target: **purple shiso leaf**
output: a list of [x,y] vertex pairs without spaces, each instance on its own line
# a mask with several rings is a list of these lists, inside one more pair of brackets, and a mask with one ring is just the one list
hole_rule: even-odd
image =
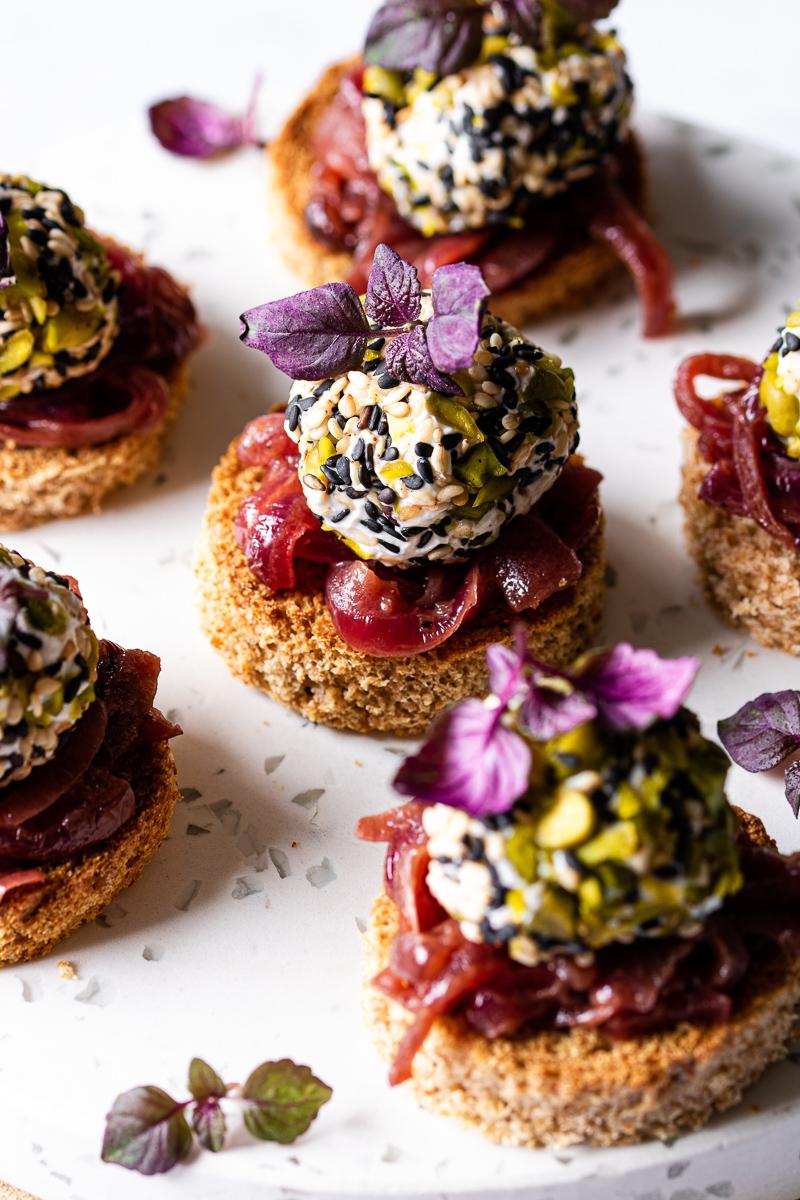
[[800,761],[794,761],[787,766],[785,773],[785,796],[792,810],[793,814],[796,818],[800,815]]
[[385,350],[385,361],[388,371],[396,378],[410,383],[419,384],[445,395],[463,395],[463,391],[457,383],[448,376],[437,370],[431,358],[428,348],[425,327],[415,325],[411,330],[395,337],[389,342]]
[[719,721],[717,729],[720,740],[733,761],[749,772],[765,771],[773,768],[800,747],[800,692],[792,689],[773,693],[764,693],[744,705],[730,717]]
[[375,13],[367,31],[364,54],[366,61],[393,70],[412,70],[418,67],[441,76],[454,73],[475,61],[481,51],[484,7],[476,0],[387,0]]
[[508,811],[529,786],[531,751],[524,739],[500,724],[500,709],[487,709],[479,700],[471,699],[457,705],[434,723],[429,737],[418,752],[405,760],[393,783],[400,793],[428,803],[443,803],[461,809],[475,816]]
[[171,153],[187,157],[206,158],[246,145],[260,144],[255,132],[255,111],[262,77],[257,76],[244,117],[233,116],[215,104],[187,96],[170,98],[151,106],[148,111],[152,132],[163,147]]
[[638,650],[624,642],[604,653],[590,658],[576,681],[579,687],[591,697],[606,724],[614,728],[644,728],[658,718],[668,719],[675,715],[686,697],[699,667],[697,658],[662,659],[651,649]]
[[433,316],[427,327],[427,339],[431,357],[436,367],[445,372],[470,368],[479,341],[482,318],[489,291],[478,266],[459,262],[438,268],[433,275],[432,288]]
[[542,0],[495,0],[495,5],[507,26],[528,44],[535,44],[541,30],[542,18]]
[[243,329],[240,336],[245,344],[266,354],[278,369],[295,379],[313,380],[338,375],[362,366],[365,343],[371,335],[369,324],[357,294],[350,285],[343,283],[331,283],[255,307],[242,314]]
[[370,272],[366,295],[365,308],[369,319],[385,327],[391,328],[405,325],[419,318],[421,306],[421,289],[416,268],[402,258],[386,244],[381,243],[376,248]]
[[525,667],[528,661],[526,649],[513,648],[503,644],[493,644],[487,649],[486,654],[490,692],[500,701],[501,706],[505,707],[512,699],[527,692],[529,686],[525,673]]
[[574,683],[562,674],[538,664],[533,670],[529,691],[520,709],[519,716],[521,724],[537,739],[545,740],[566,733],[597,716],[598,710],[592,699],[576,689]]

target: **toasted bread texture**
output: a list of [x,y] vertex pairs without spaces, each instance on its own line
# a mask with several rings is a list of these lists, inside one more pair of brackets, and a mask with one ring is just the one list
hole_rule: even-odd
[[[610,1040],[599,1030],[578,1027],[567,1032],[539,1032],[489,1041],[456,1015],[437,1019],[414,1063],[413,1078],[405,1085],[425,1109],[455,1119],[496,1142],[530,1148],[583,1143],[610,1146],[671,1137],[703,1126],[714,1113],[732,1107],[769,1064],[783,1057],[796,1023],[796,1008],[800,1000],[800,959],[776,954],[753,969],[731,1022],[713,1027],[683,1023],[670,1031],[617,1041]],[[384,892],[376,901],[365,937],[364,1013],[369,1030],[381,1055],[389,1062],[412,1018],[404,1009],[371,986],[370,980],[386,965],[399,922],[394,904]],[[747,814],[740,814],[749,837],[759,844],[770,842],[760,821]]]
[[145,433],[121,436],[104,443],[72,450],[50,447],[23,447],[10,442],[0,442],[0,530],[9,531],[24,529],[51,519],[59,519],[99,510],[109,494],[123,486],[131,484],[154,468],[160,459],[165,439],[180,410],[188,388],[188,372],[185,363],[179,363],[167,375],[170,392],[170,399],[164,422],[159,428]]
[[322,594],[322,574],[312,575],[309,589],[272,593],[255,578],[234,538],[234,520],[243,499],[258,488],[262,471],[239,464],[234,440],[214,472],[204,524],[195,559],[201,627],[234,674],[313,721],[348,730],[408,736],[420,734],[440,711],[466,696],[483,694],[487,681],[485,650],[493,642],[509,642],[515,626],[525,623],[532,652],[553,665],[566,665],[595,642],[602,618],[605,564],[602,527],[583,553],[585,572],[576,586],[557,594],[523,620],[498,603],[437,648],[412,657],[374,658],[350,649],[336,633]]
[[43,868],[45,882],[9,894],[0,905],[0,965],[10,965],[42,956],[85,923],[96,918],[117,894],[136,880],[168,833],[173,809],[179,795],[174,757],[168,741],[142,745],[136,752],[128,774],[137,800],[137,808],[133,817],[107,841],[61,863]]
[[698,434],[688,427],[683,434],[683,476],[680,498],[684,514],[684,528],[690,550],[699,568],[701,585],[709,602],[727,622],[747,631],[752,637],[768,647],[800,656],[800,553],[781,544],[751,519],[736,516],[699,498],[699,488],[709,468],[698,449]]
[[37,1200],[37,1198],[32,1196],[30,1193],[21,1191],[11,1185],[0,1182],[0,1200]]
[[[311,195],[313,166],[312,133],[322,114],[337,94],[343,77],[356,61],[352,59],[330,66],[290,116],[276,139],[271,142],[267,153],[270,183],[270,208],[275,244],[291,268],[311,287],[347,277],[352,262],[350,253],[329,248],[313,234],[306,223],[304,213]],[[537,317],[552,311],[577,307],[589,299],[600,283],[620,269],[619,259],[607,245],[586,239],[550,261],[519,285],[492,296],[492,311],[516,325],[523,325]],[[637,147],[638,203],[642,204],[645,190],[643,164]]]

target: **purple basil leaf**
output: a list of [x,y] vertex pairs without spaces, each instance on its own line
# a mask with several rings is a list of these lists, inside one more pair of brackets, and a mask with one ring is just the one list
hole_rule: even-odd
[[150,107],[148,113],[152,132],[163,147],[170,152],[185,157],[207,158],[246,145],[259,144],[255,132],[255,111],[261,79],[257,76],[245,115],[241,117],[231,115],[215,104],[187,96],[176,97],[162,101]]
[[10,244],[6,222],[1,212],[0,214],[0,289],[10,286],[15,282],[11,260]]
[[800,747],[800,692],[792,689],[773,693],[764,693],[744,705],[734,715],[718,722],[718,736],[732,760],[749,772],[764,772],[776,766]]
[[503,644],[492,644],[486,652],[490,692],[498,698],[503,708],[515,697],[528,691],[529,686],[525,673],[527,660],[526,646],[520,653],[520,648],[515,649]]
[[489,290],[478,267],[463,262],[438,268],[433,275],[432,288],[433,316],[427,327],[428,348],[433,362],[443,373],[470,368],[479,341],[482,319]]
[[191,1060],[189,1071],[188,1088],[194,1100],[200,1103],[210,1098],[220,1098],[226,1096],[228,1091],[227,1086],[218,1074],[202,1059],[196,1057]]
[[198,1139],[203,1147],[213,1152],[218,1152],[223,1149],[226,1135],[226,1119],[217,1098],[210,1097],[195,1106],[192,1118],[192,1127]]
[[277,368],[293,378],[314,380],[338,375],[362,366],[365,344],[372,334],[358,295],[348,283],[330,283],[280,300],[269,302],[246,311],[240,318],[244,327],[240,337],[245,344],[266,354]]
[[800,815],[800,761],[794,761],[787,766],[785,773],[785,796],[792,810],[793,814],[796,818]]
[[605,723],[614,728],[644,728],[658,718],[671,719],[681,706],[700,666],[696,658],[661,659],[652,649],[637,650],[624,642],[604,653],[590,656],[579,675],[578,686],[594,700]]
[[531,763],[531,749],[523,738],[500,723],[501,710],[488,708],[475,698],[457,705],[435,721],[427,739],[418,752],[405,760],[393,783],[400,793],[428,803],[443,803],[463,810],[475,816],[508,811],[528,788]]
[[499,11],[501,17],[508,27],[529,45],[535,44],[539,36],[542,23],[542,0],[495,0],[495,6]]
[[425,327],[415,326],[409,331],[393,338],[388,344],[385,350],[385,361],[387,369],[397,379],[412,383],[420,384],[445,395],[463,395],[463,391],[457,383],[448,376],[437,370],[432,361],[428,348]]
[[365,308],[369,319],[385,327],[398,327],[414,321],[419,317],[421,305],[421,289],[416,268],[402,258],[388,246],[382,243],[376,248],[370,272],[366,295]]
[[241,1095],[245,1102],[244,1119],[247,1129],[253,1136],[262,1140],[289,1144],[307,1130],[322,1106],[331,1098],[332,1089],[313,1075],[308,1067],[299,1065],[287,1058],[279,1061],[263,1063],[253,1071],[243,1086]]
[[483,7],[477,0],[387,0],[374,15],[367,32],[364,55],[366,61],[393,70],[412,70],[418,67],[440,76],[455,73],[478,59],[482,43]]
[[529,691],[520,709],[519,716],[521,724],[537,739],[545,740],[567,732],[596,717],[598,708],[593,701],[579,690],[566,676],[537,663],[532,669]]
[[192,1134],[184,1113],[184,1107],[157,1086],[136,1087],[118,1096],[107,1116],[101,1155],[103,1161],[117,1164],[145,1175],[153,1175],[167,1172],[189,1154],[192,1144]]

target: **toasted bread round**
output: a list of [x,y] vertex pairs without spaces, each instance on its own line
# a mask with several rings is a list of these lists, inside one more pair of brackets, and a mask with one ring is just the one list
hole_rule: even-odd
[[[328,247],[310,231],[304,215],[312,191],[312,133],[321,116],[338,92],[342,78],[357,60],[352,59],[330,66],[290,116],[276,139],[271,142],[268,151],[271,211],[276,245],[290,267],[311,287],[347,277],[353,259],[349,253]],[[492,296],[491,310],[515,325],[523,325],[544,313],[577,307],[587,300],[601,282],[621,268],[619,259],[607,245],[586,238],[550,261],[519,285]],[[638,145],[634,142],[636,174],[635,200],[641,208],[644,202],[644,167]]]
[[11,1185],[0,1182],[0,1200],[37,1200],[37,1198],[26,1192],[19,1190]]
[[[713,1027],[684,1023],[669,1031],[614,1042],[597,1029],[577,1028],[565,1032],[545,1031],[489,1041],[456,1015],[437,1019],[415,1060],[412,1079],[405,1085],[425,1109],[456,1119],[496,1142],[530,1148],[581,1143],[610,1146],[670,1137],[703,1126],[713,1114],[735,1105],[768,1064],[784,1056],[796,1022],[796,1007],[800,1001],[800,959],[775,953],[752,970],[731,1022]],[[370,985],[373,977],[387,965],[391,944],[399,926],[395,904],[384,893],[376,900],[365,936],[364,1013],[373,1039],[381,1055],[390,1062],[411,1019],[407,1011]],[[741,813],[749,837],[761,845],[769,841],[760,820]]]
[[43,867],[45,882],[9,894],[0,905],[0,965],[10,965],[42,956],[85,923],[96,918],[118,893],[135,881],[168,833],[173,809],[179,795],[175,762],[168,741],[144,745],[137,751],[128,773],[138,803],[135,814],[116,834],[98,846],[56,865]]
[[709,468],[698,450],[698,434],[688,427],[683,434],[683,479],[680,498],[684,514],[684,527],[690,550],[699,568],[701,582],[709,603],[732,625],[746,630],[752,637],[768,647],[800,656],[800,554],[781,544],[751,519],[733,515],[718,506],[709,504],[699,498],[699,488]]
[[605,564],[602,527],[583,553],[585,572],[576,586],[557,594],[525,618],[512,615],[505,606],[495,605],[441,646],[412,657],[375,658],[350,649],[336,633],[322,594],[322,573],[310,574],[311,588],[273,593],[255,578],[234,538],[234,520],[243,499],[258,488],[262,471],[240,465],[234,441],[214,471],[204,524],[195,559],[201,626],[234,674],[313,721],[348,730],[409,736],[420,734],[440,711],[466,696],[483,694],[487,681],[485,649],[494,642],[509,642],[514,627],[525,623],[532,652],[553,665],[566,665],[595,642],[603,610]]
[[131,484],[155,467],[161,456],[164,441],[179,412],[188,388],[188,370],[183,361],[168,373],[170,400],[164,422],[159,428],[145,433],[121,436],[104,443],[72,450],[48,447],[23,447],[11,442],[0,442],[0,529],[6,531],[24,529],[48,520],[74,516],[98,510],[108,495],[120,487]]

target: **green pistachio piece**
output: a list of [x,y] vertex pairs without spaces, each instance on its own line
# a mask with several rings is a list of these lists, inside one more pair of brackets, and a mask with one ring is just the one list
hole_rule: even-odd
[[577,852],[581,861],[590,867],[608,860],[617,860],[623,862],[636,853],[639,847],[639,838],[636,828],[631,822],[621,821],[607,826],[593,839],[581,847]]
[[595,824],[595,812],[591,802],[585,793],[562,785],[556,794],[555,802],[539,821],[535,833],[536,840],[543,849],[565,849],[573,847],[587,840],[592,834]]
[[363,84],[363,92],[368,95],[376,95],[390,102],[397,107],[403,107],[406,99],[402,76],[400,72],[385,69],[376,65],[368,65],[364,71]]
[[461,481],[472,487],[480,489],[491,479],[508,475],[507,469],[496,456],[490,446],[485,443],[474,447],[455,464],[455,476]]
[[513,491],[515,485],[512,477],[496,478],[491,480],[481,488],[477,494],[473,503],[473,507],[477,507],[494,502],[500,498],[504,497]]
[[25,363],[30,357],[34,348],[34,335],[27,329],[22,329],[11,335],[0,351],[0,375],[14,371]]
[[532,928],[538,933],[547,937],[556,938],[561,941],[569,941],[575,936],[576,920],[574,902],[570,896],[561,889],[549,886],[545,888],[541,904],[532,922]]
[[81,312],[77,310],[63,310],[45,322],[42,339],[42,347],[46,353],[54,354],[60,351],[74,349],[85,344],[96,334],[104,319],[103,310],[95,309],[88,312]]
[[484,435],[465,406],[456,400],[442,396],[437,393],[429,397],[427,401],[427,407],[434,417],[445,425],[461,433],[471,441],[481,443],[485,440]]

